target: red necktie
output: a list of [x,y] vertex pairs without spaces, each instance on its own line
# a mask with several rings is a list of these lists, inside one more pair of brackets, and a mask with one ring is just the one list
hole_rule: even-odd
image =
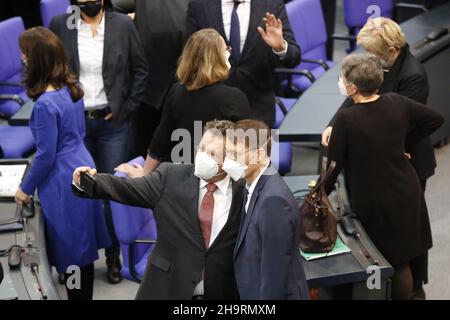
[[214,208],[214,193],[218,188],[216,184],[210,183],[206,187],[207,191],[202,200],[200,208],[199,215],[200,226],[206,249],[208,249],[210,240],[212,225],[213,216]]

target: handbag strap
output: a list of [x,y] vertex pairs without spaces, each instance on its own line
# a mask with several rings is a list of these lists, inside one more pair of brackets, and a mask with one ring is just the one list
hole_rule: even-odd
[[323,190],[324,186],[326,182],[333,172],[336,166],[336,162],[332,160],[328,169],[326,168],[328,161],[327,157],[323,157],[322,160],[322,171],[321,175],[319,179],[319,182],[314,188],[311,192],[311,196],[315,194],[320,190]]

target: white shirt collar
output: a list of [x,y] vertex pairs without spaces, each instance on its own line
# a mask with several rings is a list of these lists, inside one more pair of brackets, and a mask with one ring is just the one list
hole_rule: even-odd
[[[105,19],[106,13],[104,12],[102,16],[102,18],[98,26],[97,25],[97,30],[99,33],[103,31],[105,28]],[[87,23],[80,17],[77,22],[78,31],[81,27],[82,26],[88,26],[88,23]]]
[[252,183],[250,186],[246,185],[248,190],[248,193],[251,194],[253,193],[254,189],[255,189],[257,184],[261,177],[265,172],[270,165],[270,160],[267,164],[261,171],[257,177]]
[[[230,184],[230,177],[228,174],[224,179],[215,183],[218,188],[222,193],[226,193]],[[205,188],[208,183],[208,182],[204,181],[206,180],[200,179],[200,189],[201,189]]]

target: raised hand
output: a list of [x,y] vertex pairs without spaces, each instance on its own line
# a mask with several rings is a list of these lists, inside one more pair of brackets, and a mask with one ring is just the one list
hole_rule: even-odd
[[285,48],[285,41],[283,37],[282,20],[278,19],[271,13],[267,13],[263,19],[265,23],[265,31],[262,27],[258,27],[258,31],[263,39],[266,43],[268,45],[277,52],[282,52]]

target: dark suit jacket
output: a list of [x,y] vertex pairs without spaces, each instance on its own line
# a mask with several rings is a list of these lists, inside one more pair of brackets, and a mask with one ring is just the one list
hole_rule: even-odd
[[[265,175],[261,176],[251,197],[247,213],[242,213],[243,217],[234,254],[234,263],[237,285],[240,298],[246,300],[286,300],[309,299],[309,292],[301,260],[299,248],[299,209],[297,203],[283,180],[273,168],[268,168]],[[271,170],[273,174],[268,174]]]
[[[233,268],[233,251],[238,231],[242,204],[242,184],[233,182],[233,199],[230,210],[228,221],[208,250],[205,249],[198,218],[199,186],[199,179],[194,176],[194,166],[163,163],[150,175],[138,179],[121,178],[106,174],[96,174],[95,198],[117,201],[124,204],[152,208],[157,224],[157,242],[151,254],[145,275],[137,295],[137,299],[159,299],[164,300],[191,299],[196,285],[200,280],[203,269],[205,269],[204,280],[205,298],[219,300],[237,298]],[[74,188],[74,192],[79,195],[78,189]]]
[[[273,79],[272,73],[274,68],[282,66],[292,68],[300,63],[300,49],[296,42],[288,20],[284,3],[280,0],[252,0],[251,5],[251,12],[249,29],[245,45],[238,62],[231,68],[228,84],[239,88],[247,95],[252,109],[257,119],[264,121],[267,125],[272,126],[275,122],[275,113]],[[205,28],[213,28],[219,32],[227,43],[222,15],[221,0],[190,0],[187,17],[187,35],[190,35],[196,31]],[[288,44],[288,50],[286,56],[282,61],[262,39],[257,30],[266,12],[271,12],[283,21],[283,35]]]
[[141,37],[146,56],[149,63],[150,74],[147,87],[144,96],[144,102],[159,110],[162,107],[163,101],[175,80],[175,74],[177,67],[177,62],[182,50],[186,27],[185,27],[187,7],[189,0],[157,0],[147,1],[136,0],[135,19],[136,27]]
[[[384,72],[384,80],[382,85],[379,90],[380,94],[394,92],[409,98],[423,104],[427,103],[429,92],[429,87],[426,72],[422,64],[411,54],[408,44],[402,49],[398,58],[392,67],[389,72]],[[405,150],[411,154],[411,162],[415,169],[418,175],[420,180],[425,180],[433,175],[436,167],[436,161],[433,148],[430,137],[426,137],[413,146]],[[338,111],[354,105],[353,100],[346,99]],[[329,125],[330,127],[334,123],[335,115]]]
[[[148,74],[148,67],[140,39],[132,20],[126,15],[106,10],[105,15],[105,31],[103,65],[103,77],[105,89],[109,104],[113,114],[113,122],[119,123],[128,117],[135,107],[139,105],[146,86]],[[63,14],[54,17],[51,22],[49,28],[61,39],[69,58],[71,69],[78,77],[80,70],[78,48],[78,33],[76,28],[69,29],[66,24],[69,18],[69,14]]]
[[[216,83],[197,90],[189,91],[181,84],[175,84],[167,97],[164,107],[161,121],[152,139],[149,152],[152,157],[158,159],[163,159],[169,156],[173,147],[180,142],[175,142],[171,141],[171,137],[174,130],[179,129],[185,129],[190,133],[191,157],[186,161],[193,164],[194,148],[200,141],[194,141],[195,135],[194,121],[201,121],[202,125],[200,129],[209,121],[216,120],[229,120],[234,122],[245,119],[253,118],[246,96],[239,89],[227,86],[221,83]],[[200,133],[199,138],[200,140],[202,130],[196,130]]]

